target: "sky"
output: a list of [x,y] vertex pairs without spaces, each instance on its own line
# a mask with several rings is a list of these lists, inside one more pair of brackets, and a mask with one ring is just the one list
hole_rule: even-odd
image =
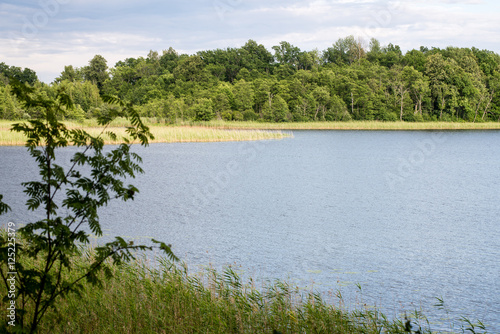
[[270,50],[281,41],[286,41],[304,51],[325,50],[339,39],[352,35],[365,41],[367,48],[372,37],[378,39],[382,45],[392,44],[400,46],[403,52],[423,46],[445,48],[449,46],[462,47],[473,47],[490,50],[500,54],[500,2],[496,0],[408,0],[390,1],[368,0],[323,0],[313,1],[277,0],[198,0],[184,1],[150,0],[3,0],[0,4],[0,61],[12,66],[27,67],[35,71],[42,82],[51,83],[63,70],[65,65],[84,66],[97,54],[101,54],[112,68],[118,61],[133,57],[146,57],[150,50],[161,52],[172,46],[178,53],[194,54],[198,51],[243,46],[250,38]]

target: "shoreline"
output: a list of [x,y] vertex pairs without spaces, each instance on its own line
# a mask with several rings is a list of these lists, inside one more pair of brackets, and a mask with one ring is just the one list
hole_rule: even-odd
[[[467,123],[463,122],[390,122],[368,121],[330,122],[267,123],[263,122],[243,121],[244,122],[233,121],[183,122],[173,125],[159,123],[151,119],[145,119],[145,124],[149,126],[151,131],[156,138],[149,143],[200,142],[243,141],[264,140],[276,140],[293,137],[294,135],[285,131],[302,130],[371,131],[491,131],[500,130],[500,122]],[[26,143],[22,134],[9,131],[11,126],[19,121],[11,121],[1,120],[0,125],[0,146],[22,146]],[[81,128],[96,136],[102,127],[97,126],[96,121],[91,119],[80,123],[68,121],[64,122],[68,128]],[[109,130],[114,132],[119,136],[125,135],[125,121],[120,119],[113,122]],[[121,141],[114,141],[106,140],[105,144],[117,144]]]
[[[224,333],[234,332],[243,333],[305,333],[320,328],[329,333],[333,332],[342,334],[355,333],[376,334],[384,327],[392,333],[403,333],[409,325],[419,328],[425,334],[435,333],[427,316],[416,309],[407,309],[409,316],[386,316],[378,306],[368,305],[361,301],[347,302],[340,293],[340,287],[329,296],[307,288],[303,289],[288,281],[277,280],[259,287],[255,278],[243,279],[231,265],[218,270],[208,266],[205,270],[191,271],[184,262],[173,262],[162,256],[153,264],[139,253],[135,253],[136,258],[120,266],[110,265],[111,277],[106,277],[102,270],[97,272],[97,277],[102,283],[102,287],[96,286],[83,279],[80,294],[72,293],[57,300],[59,313],[50,309],[39,324],[38,333],[69,332],[106,333],[113,332],[118,322],[124,332],[144,332],[144,328],[149,328],[148,333],[189,333],[193,332]],[[63,270],[62,275],[65,279],[83,274],[81,270],[95,255],[95,249],[87,244],[81,252],[70,256],[74,265],[71,271]],[[33,316],[34,303],[29,299],[24,307],[26,320]],[[447,318],[443,323],[433,324],[434,327],[447,326]],[[6,301],[0,300],[1,309],[7,309]],[[20,263],[25,263],[27,258],[19,258]],[[455,330],[455,325],[451,322],[450,329]],[[29,267],[38,265],[29,262]]]
[[[158,143],[175,143],[198,142],[214,142],[237,141],[276,140],[292,137],[290,133],[283,132],[279,130],[265,129],[234,129],[194,126],[176,126],[154,125],[148,124],[155,139],[149,141],[149,144]],[[10,131],[10,127],[4,127],[0,126],[0,146],[25,146],[26,140],[23,134]],[[82,129],[95,136],[102,132],[102,127],[88,126],[72,126],[66,125],[70,128],[77,128]],[[112,126],[108,128],[107,131],[112,131],[120,138],[126,136],[125,127]],[[124,142],[119,140],[115,141],[105,138],[105,144],[119,144]]]
[[278,123],[252,122],[218,121],[211,121],[207,122],[201,122],[191,123],[192,125],[199,126],[220,128],[233,129],[248,129],[271,130],[365,130],[382,131],[386,130],[405,131],[449,130],[500,130],[500,122],[485,122],[481,123],[463,122],[403,122],[359,121],[337,122],[300,122]]

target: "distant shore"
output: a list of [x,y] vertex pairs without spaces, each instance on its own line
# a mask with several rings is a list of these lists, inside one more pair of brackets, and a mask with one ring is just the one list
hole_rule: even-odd
[[[145,123],[150,127],[155,139],[150,143],[167,142],[200,142],[233,141],[263,140],[280,139],[293,136],[286,130],[371,130],[378,131],[395,130],[414,131],[437,130],[500,130],[500,122],[483,122],[479,123],[463,122],[390,122],[368,121],[330,122],[299,122],[277,123],[222,121],[196,122],[183,122],[173,125],[161,123],[153,119],[145,119]],[[18,122],[1,120],[0,125],[0,146],[17,146],[24,145],[25,139],[22,134],[10,131],[12,124]],[[81,122],[64,122],[68,128],[81,128],[96,136],[101,130],[95,120],[85,120]],[[114,131],[118,136],[125,135],[125,120],[116,120],[108,130]],[[105,140],[107,144],[115,144],[120,141]]]
[[371,121],[357,121],[335,122],[297,122],[275,123],[259,122],[211,121],[209,122],[197,122],[192,124],[209,127],[232,129],[249,129],[272,130],[500,130],[500,122],[483,122],[479,123],[465,122],[403,122],[397,121],[393,122]]

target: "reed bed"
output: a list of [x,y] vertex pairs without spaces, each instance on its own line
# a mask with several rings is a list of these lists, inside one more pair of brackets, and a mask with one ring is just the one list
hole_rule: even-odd
[[10,131],[10,128],[4,128],[0,127],[0,146],[15,146],[24,145],[26,141],[26,137],[22,133],[14,132]]
[[[375,309],[364,307],[354,311],[345,310],[341,298],[335,303],[326,303],[318,293],[304,292],[285,282],[277,281],[257,290],[251,281],[244,283],[230,266],[221,273],[211,268],[191,275],[185,265],[174,264],[161,258],[153,265],[145,259],[116,267],[112,266],[113,278],[103,281],[102,288],[85,283],[80,295],[72,294],[56,303],[57,310],[50,310],[40,325],[39,333],[341,333],[405,333],[405,320],[389,320]],[[93,252],[88,249],[72,259],[75,268],[87,263]],[[414,328],[422,327],[417,323],[426,322],[421,318],[412,320]],[[77,271],[65,274],[76,278]],[[5,301],[0,301],[0,308],[5,310]],[[30,314],[32,305],[27,305],[26,310]],[[422,329],[421,333],[432,333],[427,329]]]
[[[149,141],[153,143],[168,142],[209,142],[232,141],[266,140],[275,139],[281,139],[292,135],[280,131],[258,130],[238,130],[211,128],[207,127],[165,126],[153,126],[149,129],[156,139]],[[125,128],[110,128],[109,130],[121,137],[126,135]],[[92,134],[98,134],[101,130],[98,128],[85,129]],[[109,138],[104,141],[108,144],[115,144],[119,142],[111,141]]]
[[369,121],[324,122],[294,122],[284,123],[248,122],[238,122],[230,121],[215,120],[207,122],[193,122],[188,124],[210,127],[230,129],[246,129],[289,130],[500,130],[500,122],[483,122],[479,123],[465,122],[403,122],[399,121],[393,122]]
[[[292,136],[291,133],[287,133],[279,130],[230,129],[223,129],[212,127],[190,126],[180,126],[152,125],[150,129],[155,138],[151,143],[170,142],[206,142],[229,141],[269,140],[274,140]],[[23,134],[10,131],[12,123],[2,122],[0,125],[0,145],[6,145],[11,146],[20,145],[24,145],[26,140]],[[83,126],[79,123],[65,122],[67,128],[82,128],[93,135],[99,135],[102,131],[102,127],[94,126],[87,124]],[[125,127],[112,126],[107,129],[117,134],[118,138],[126,136]],[[109,137],[104,136],[106,144],[116,144],[122,141],[112,141]]]
[[[500,122],[483,122],[479,123],[461,122],[393,122],[365,121],[333,122],[308,122],[286,123],[242,122],[215,120],[207,122],[179,122],[175,125],[168,125],[158,122],[154,117],[143,120],[149,127],[155,138],[152,142],[198,142],[233,141],[281,139],[294,136],[286,130],[398,130],[412,131],[433,130],[500,130]],[[22,134],[11,132],[10,127],[15,122],[0,120],[0,145],[24,145],[25,139]],[[102,130],[95,119],[86,119],[81,122],[65,121],[67,128],[82,128],[92,134],[99,134]],[[111,124],[110,130],[116,133],[120,137],[125,136],[126,119],[116,119]],[[106,139],[106,144],[114,144],[119,143]]]

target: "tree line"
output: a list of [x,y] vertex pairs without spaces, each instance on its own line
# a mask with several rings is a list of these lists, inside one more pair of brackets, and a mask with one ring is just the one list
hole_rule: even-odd
[[376,38],[367,43],[353,35],[339,39],[326,50],[304,51],[284,40],[270,50],[250,39],[242,47],[201,51],[191,55],[178,53],[171,47],[161,52],[150,51],[146,57],[126,58],[109,69],[105,57],[97,55],[85,66],[78,69],[69,64],[51,84],[40,83],[32,70],[13,67],[0,63],[0,117],[7,119],[36,117],[36,111],[23,110],[10,90],[10,79],[28,83],[47,96],[53,96],[61,87],[74,99],[76,108],[65,117],[76,119],[98,117],[111,108],[102,100],[102,96],[113,95],[136,104],[141,115],[172,123],[182,120],[258,120],[271,122],[369,120],[394,121],[500,121],[500,56],[492,51],[469,48],[448,47],[444,49],[422,47],[403,53],[398,45],[382,46]]

